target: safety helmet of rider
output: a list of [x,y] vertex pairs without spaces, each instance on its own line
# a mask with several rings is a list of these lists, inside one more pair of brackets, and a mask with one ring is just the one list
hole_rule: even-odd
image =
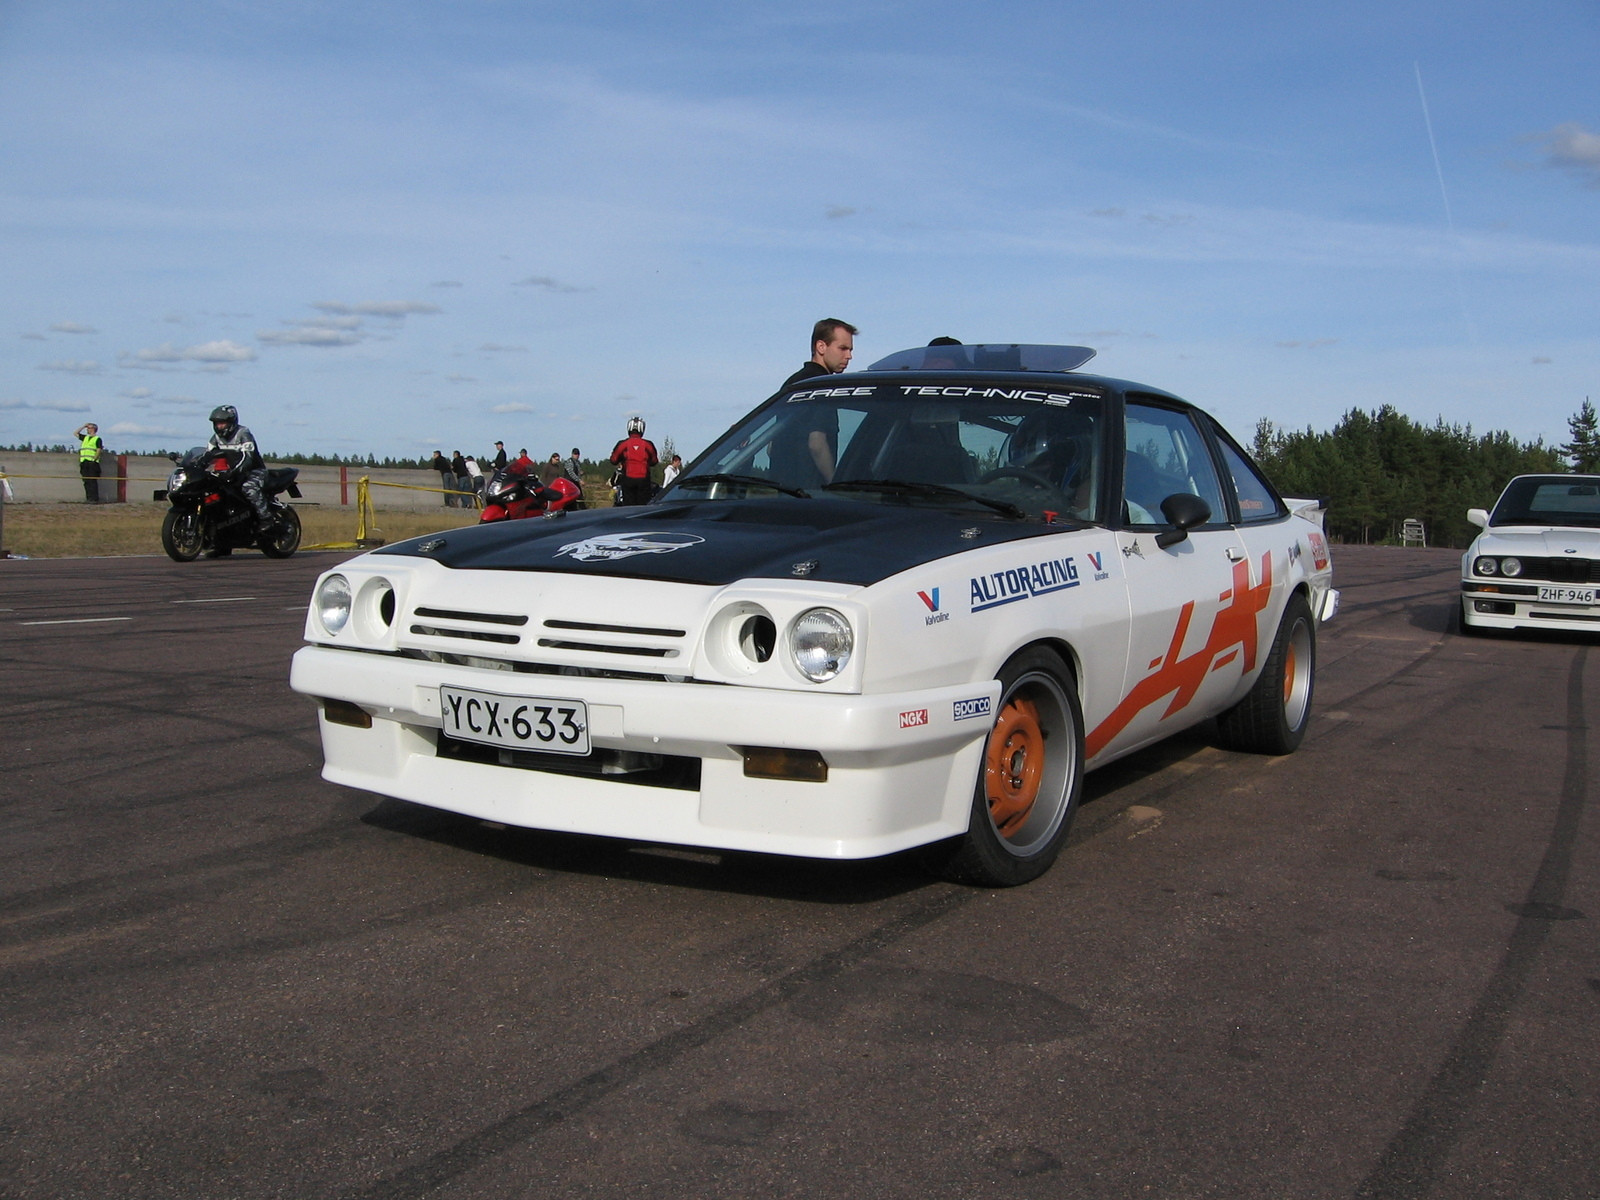
[[629,419],[627,426],[627,431],[630,436],[643,436],[646,427],[643,418],[635,416]]
[[238,427],[239,422],[237,408],[231,405],[222,405],[213,409],[210,415],[210,420],[216,432],[221,436],[226,437],[230,436]]
[[1007,443],[1006,456],[1009,466],[1041,476],[1059,489],[1077,483],[1087,447],[1086,439],[1093,434],[1089,418],[1068,412],[1050,410],[1030,414],[1019,424]]

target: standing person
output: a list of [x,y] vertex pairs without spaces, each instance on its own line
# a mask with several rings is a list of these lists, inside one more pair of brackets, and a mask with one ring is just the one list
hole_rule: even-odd
[[493,458],[492,465],[495,470],[499,470],[505,468],[508,461],[508,456],[503,441],[498,440],[494,443],[496,452]]
[[[787,446],[774,446],[774,467],[791,485],[800,487],[825,485],[833,481],[838,449],[838,420],[836,410],[830,409],[825,412],[819,410],[811,428],[798,431],[804,434],[803,439],[797,437]],[[784,387],[811,378],[840,373],[846,369],[853,355],[853,338],[858,331],[854,326],[836,319],[822,319],[813,327],[811,359],[785,381]]]
[[846,370],[853,355],[853,338],[858,332],[856,327],[838,319],[826,318],[817,322],[813,327],[811,359],[785,381],[784,386],[815,376],[840,373]]
[[96,504],[100,503],[99,482],[102,471],[100,460],[103,452],[103,441],[98,435],[98,426],[91,422],[79,427],[75,434],[80,439],[79,466],[85,493],[85,503]]
[[552,452],[550,458],[540,467],[539,474],[540,481],[543,486],[547,487],[557,479],[564,475],[564,470],[559,452]]
[[454,489],[458,494],[456,500],[458,506],[464,508],[472,506],[464,497],[472,491],[471,479],[464,456],[459,450],[453,452],[450,462]]
[[472,492],[482,499],[484,487],[484,477],[482,468],[474,456],[468,455],[464,460],[466,465]]
[[569,458],[564,462],[563,467],[566,477],[581,489],[584,482],[583,468],[579,448],[574,447]]
[[664,472],[662,485],[663,489],[670,485],[680,473],[682,468],[681,456],[674,453]]
[[265,464],[251,431],[239,423],[237,408],[231,405],[216,407],[209,415],[213,431],[207,449],[232,451],[239,454],[239,461],[233,468],[243,493],[254,511],[259,529],[265,533],[276,525],[263,490],[266,479]]
[[454,474],[450,461],[442,455],[442,450],[436,450],[429,464],[430,468],[439,474],[444,492],[444,506],[449,507],[453,506]]
[[644,505],[650,501],[654,490],[651,474],[652,468],[659,463],[659,456],[653,443],[644,438],[645,422],[641,417],[629,418],[627,426],[628,436],[617,443],[609,459],[619,467],[621,476],[619,504],[626,506]]

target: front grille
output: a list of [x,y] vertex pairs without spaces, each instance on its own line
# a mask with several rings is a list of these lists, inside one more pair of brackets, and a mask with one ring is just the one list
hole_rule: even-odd
[[1519,578],[1571,584],[1600,583],[1600,559],[1589,559],[1570,556],[1555,557],[1521,557],[1523,569]]
[[504,632],[508,627],[518,627],[528,624],[529,618],[524,614],[489,613],[419,606],[413,613],[414,617],[447,622],[451,624],[414,623],[409,626],[411,634],[430,637],[485,642],[506,645],[517,645],[522,641],[519,634]]
[[583,654],[619,655],[649,658],[670,659],[680,656],[680,647],[676,643],[687,636],[686,631],[679,629],[588,622],[551,618],[542,623],[544,629],[560,633],[591,635],[583,640],[567,637],[542,637],[537,641],[540,647]]

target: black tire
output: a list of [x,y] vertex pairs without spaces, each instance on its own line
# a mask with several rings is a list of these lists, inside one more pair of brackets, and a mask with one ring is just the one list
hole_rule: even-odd
[[1083,720],[1072,674],[1057,654],[1040,647],[1022,650],[1000,670],[1001,695],[975,784],[969,829],[963,838],[930,851],[933,866],[946,878],[979,886],[1008,887],[1030,882],[1049,869],[1064,844],[1082,792],[1085,753]]
[[1254,753],[1281,755],[1291,753],[1300,745],[1308,725],[1314,688],[1316,660],[1315,625],[1309,606],[1302,594],[1290,598],[1261,672],[1244,699],[1217,717],[1219,741],[1227,748]]
[[268,534],[261,536],[258,542],[262,551],[266,556],[277,559],[285,559],[293,555],[299,547],[302,535],[301,523],[297,513],[292,507],[284,506],[276,511],[275,515],[277,523]]
[[161,534],[162,545],[168,556],[178,562],[189,562],[195,560],[201,553],[204,541],[202,519],[198,511],[170,509],[164,517]]

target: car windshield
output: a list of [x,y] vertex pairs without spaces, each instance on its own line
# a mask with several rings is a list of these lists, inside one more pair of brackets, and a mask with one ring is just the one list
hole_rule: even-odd
[[1491,516],[1493,526],[1515,525],[1564,526],[1600,528],[1600,476],[1532,476],[1513,479],[1499,499]]
[[830,383],[782,394],[747,418],[711,447],[672,487],[673,498],[726,498],[760,494],[787,495],[801,501],[844,499],[985,509],[1015,518],[1054,515],[1097,522],[1104,465],[1104,397],[1096,390],[1069,382],[1030,383],[966,378],[955,384],[946,379],[869,384]]

